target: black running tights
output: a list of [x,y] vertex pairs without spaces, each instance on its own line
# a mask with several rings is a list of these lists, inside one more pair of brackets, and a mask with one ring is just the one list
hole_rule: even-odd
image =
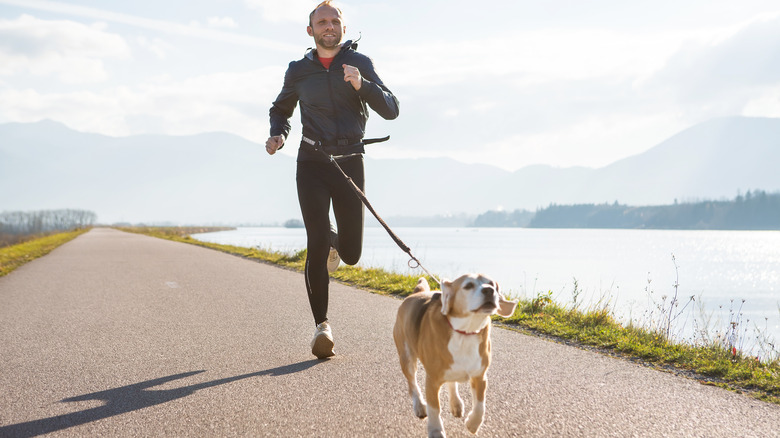
[[[363,205],[345,178],[331,162],[302,161],[297,163],[297,187],[299,202],[307,236],[307,256],[305,264],[305,283],[312,312],[316,325],[327,320],[329,274],[327,270],[327,260],[331,243],[330,222],[329,215],[331,202],[338,232],[338,253],[344,263],[354,265],[359,261],[362,250],[364,211]],[[339,165],[361,190],[364,190],[364,169],[362,156],[355,156],[339,161]]]

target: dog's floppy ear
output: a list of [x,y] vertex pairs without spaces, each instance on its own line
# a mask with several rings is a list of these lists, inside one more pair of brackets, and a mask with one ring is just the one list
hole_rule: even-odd
[[499,298],[499,308],[497,312],[498,315],[507,318],[512,316],[518,303],[518,300],[510,301],[504,298],[500,292],[499,287],[497,283],[495,283],[496,287],[496,292]]
[[442,308],[441,310],[442,314],[446,316],[450,313],[454,299],[454,296],[456,291],[452,284],[449,280],[443,279],[441,283],[442,304]]

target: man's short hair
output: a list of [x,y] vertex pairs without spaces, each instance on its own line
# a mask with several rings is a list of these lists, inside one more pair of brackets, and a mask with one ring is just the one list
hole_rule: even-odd
[[340,16],[342,16],[343,15],[341,9],[334,5],[332,1],[333,0],[324,0],[313,9],[309,16],[309,27],[312,27],[312,19],[314,14],[317,10],[318,9],[323,6],[328,6],[333,8],[337,10]]

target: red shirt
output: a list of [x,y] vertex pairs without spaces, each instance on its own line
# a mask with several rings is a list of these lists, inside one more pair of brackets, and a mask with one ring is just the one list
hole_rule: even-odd
[[335,57],[326,58],[324,57],[319,57],[319,59],[323,66],[328,70],[332,62]]

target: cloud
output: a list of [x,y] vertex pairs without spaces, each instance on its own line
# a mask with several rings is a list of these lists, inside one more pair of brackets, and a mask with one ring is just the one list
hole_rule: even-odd
[[[640,153],[663,140],[685,126],[674,120],[674,115],[655,114],[653,115],[621,114],[616,113],[608,115],[595,115],[586,117],[571,123],[562,123],[555,129],[549,129],[532,133],[523,133],[507,136],[481,146],[478,150],[458,151],[462,160],[489,163],[511,170],[528,165],[553,163],[557,166],[570,166],[603,167],[619,159]],[[625,141],[630,138],[646,138],[644,143]]]
[[102,123],[113,116],[118,101],[106,96],[88,92],[56,93],[44,94],[32,89],[5,89],[0,91],[0,113],[4,119],[22,122],[32,122],[47,118],[62,121],[74,127],[78,126],[86,131],[91,131],[97,121],[102,119]]
[[[419,41],[414,47],[390,47],[375,55],[384,81],[400,97],[403,117],[399,120],[413,135],[395,134],[398,156],[419,156],[421,143],[428,155],[450,155],[466,161],[493,162],[509,169],[535,163],[578,164],[600,167],[620,158],[643,152],[681,129],[714,116],[744,113],[770,116],[780,113],[780,82],[773,86],[780,73],[780,21],[763,19],[728,27],[669,30],[622,31],[580,28],[524,30],[462,41],[456,39]],[[467,61],[452,60],[452,53],[472,53]],[[676,92],[691,99],[682,105]]]
[[282,51],[298,50],[295,46],[282,42],[220,30],[207,28],[194,24],[187,25],[175,22],[153,19],[82,6],[73,5],[54,1],[42,0],[0,0],[0,4],[8,4],[21,7],[68,15],[94,19],[109,22],[119,23],[162,33],[202,39],[238,45]]
[[144,49],[149,51],[153,54],[159,59],[163,59],[167,58],[168,52],[174,48],[172,46],[163,40],[159,38],[149,38],[144,36],[140,36],[135,39],[137,44]]
[[760,95],[748,101],[743,108],[742,115],[749,117],[767,117],[780,118],[780,86],[775,86],[764,89]]
[[31,74],[38,76],[54,76],[64,83],[82,83],[102,81],[108,77],[102,60],[109,58],[120,59],[130,59],[130,47],[121,36],[106,32],[102,23],[90,26],[70,21],[56,20],[58,21],[43,20],[27,15],[23,15],[15,20],[0,20],[0,75]]
[[318,2],[310,0],[288,0],[284,1],[274,0],[245,0],[245,5],[251,9],[260,11],[264,19],[271,22],[289,22],[307,24],[309,15]]
[[237,28],[238,24],[230,17],[209,17],[207,20],[207,26],[214,28]]
[[762,104],[758,103],[768,91],[775,90],[780,86],[780,16],[775,14],[748,21],[735,31],[731,30],[724,36],[715,35],[707,41],[697,41],[689,43],[667,61],[666,66],[649,80],[646,85],[649,89],[667,93],[679,106],[700,108],[709,117],[739,114],[749,103],[754,116],[760,106],[766,107],[766,101]]
[[[454,84],[477,80],[489,82],[511,77],[511,85],[517,87],[530,87],[562,81],[578,81],[596,78],[639,78],[648,73],[662,68],[666,60],[675,52],[684,33],[630,33],[613,30],[544,28],[546,29],[519,30],[460,40],[456,38],[416,41],[411,46],[385,46],[374,56],[387,77],[392,78],[394,84],[428,86],[432,83]],[[452,53],[470,53],[468,59],[454,61]],[[382,61],[391,58],[392,63]]]
[[[233,29],[238,28],[238,24],[230,17],[220,17],[215,16],[207,18],[206,22],[205,27],[216,29],[222,28],[227,29]],[[189,25],[194,28],[199,28],[204,26],[198,21],[193,19]]]
[[278,90],[271,90],[266,84],[280,81],[284,73],[281,67],[270,67],[242,73],[223,73],[203,75],[181,80],[166,76],[155,78],[133,87],[123,86],[97,91],[85,91],[61,93],[46,93],[30,89],[0,89],[0,120],[4,119],[22,122],[30,122],[47,118],[60,121],[75,129],[115,136],[149,133],[184,135],[213,131],[233,132],[255,141],[264,141],[268,133],[267,112]]

